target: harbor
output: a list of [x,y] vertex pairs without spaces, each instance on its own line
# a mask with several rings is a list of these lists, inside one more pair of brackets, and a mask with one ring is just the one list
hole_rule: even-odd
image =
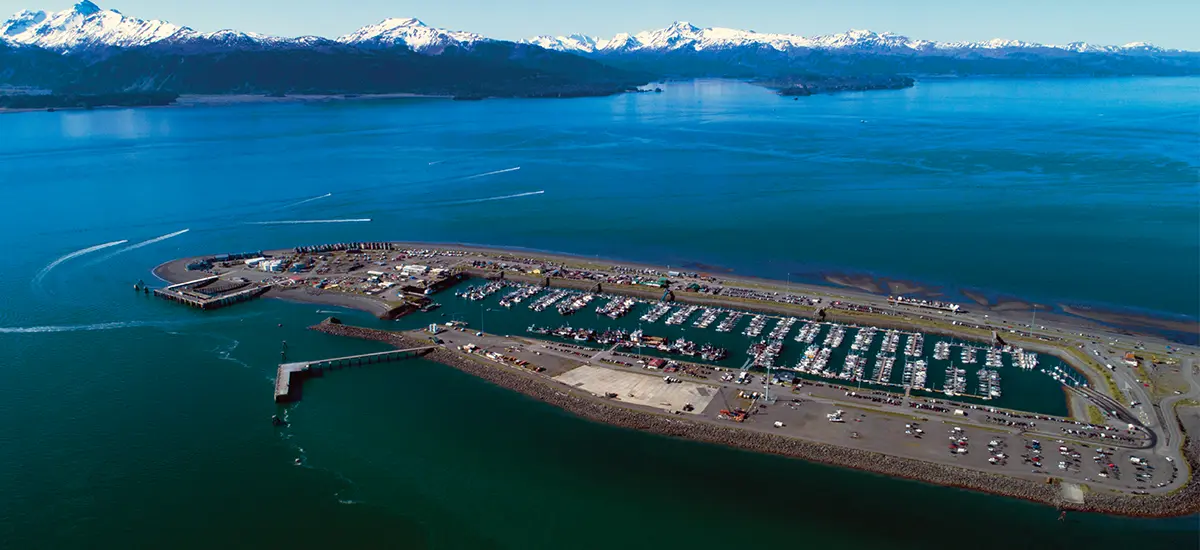
[[[455,298],[443,297],[437,318],[464,321],[505,334],[528,334],[601,349],[616,346],[666,360],[678,359],[732,368],[745,367],[762,372],[770,368],[774,377],[783,372],[809,380],[835,380],[863,388],[921,395],[954,397],[966,400],[1061,414],[1065,412],[1063,388],[1087,385],[1086,378],[1058,359],[1009,345],[999,346],[915,332],[772,315],[728,308],[708,307],[542,287],[522,283],[468,281],[455,288]],[[963,359],[977,356],[989,358],[982,376],[979,369]],[[1004,384],[1020,385],[1020,391],[1005,398]],[[511,298],[520,296],[529,308],[514,308]],[[614,304],[620,304],[628,313],[613,317]]]
[[[866,470],[923,481],[996,493],[1055,505],[1062,509],[1099,511],[1122,514],[1189,509],[1195,489],[1192,484],[1181,494],[1165,493],[1166,487],[1179,483],[1181,471],[1174,461],[1148,454],[1154,441],[1145,430],[1084,423],[1067,418],[915,397],[894,398],[880,391],[859,391],[839,383],[768,382],[744,371],[684,363],[663,377],[662,360],[621,351],[619,344],[603,350],[568,343],[484,333],[451,321],[445,329],[396,332],[325,323],[310,328],[319,332],[410,347],[434,333],[441,345],[427,357],[588,418],[618,426]],[[1083,495],[1077,489],[1084,483],[1106,490]],[[1153,482],[1155,490],[1146,496],[1136,487]],[[1092,464],[1084,459],[1084,453],[1094,454]]]
[[[891,455],[1027,481],[1072,479],[1072,483],[1104,483],[1134,494],[1162,493],[1180,484],[1174,463],[1154,463],[1168,478],[1140,470],[1132,477],[1122,476],[1110,460],[1098,471],[1079,465],[1075,450],[1055,469],[1035,452],[1022,453],[1019,462],[1004,449],[1036,446],[1034,436],[1108,445],[1118,457],[1162,446],[1148,419],[1092,387],[1100,372],[1083,370],[1054,342],[1064,339],[1008,329],[1003,332],[968,312],[936,302],[830,296],[806,287],[781,291],[695,272],[589,264],[574,266],[541,258],[440,248],[403,247],[397,243],[354,243],[266,252],[256,268],[238,260],[194,269],[212,277],[286,288],[302,301],[347,305],[422,301],[395,322],[402,332],[384,332],[325,322],[317,330],[387,342],[403,351],[418,348],[430,358],[490,378],[497,370],[511,370],[548,387],[566,387],[612,403],[602,406],[607,423],[632,411],[693,417],[705,425],[734,428],[721,440],[740,447],[757,431],[785,437],[787,449],[802,440]],[[998,434],[986,452],[970,451],[966,434],[954,429],[950,446],[922,441],[931,417],[962,428]],[[285,363],[280,366],[275,392],[282,402],[291,398],[293,383],[316,371]],[[1075,490],[1037,496],[1027,488],[1000,492],[1044,502],[1081,504]],[[181,279],[180,261],[162,265],[155,273]],[[936,469],[918,479],[945,484],[945,474]],[[890,423],[898,415],[912,419],[898,433]],[[826,450],[796,455],[829,462]],[[895,475],[866,461],[851,466]],[[1099,415],[1080,416],[1082,406],[1094,403]]]
[[[367,309],[387,319],[413,314],[419,319],[460,319],[514,335],[532,326],[549,331],[568,328],[567,339],[590,345],[589,340],[614,330],[656,338],[648,352],[669,360],[675,355],[694,354],[699,362],[728,365],[808,379],[841,380],[862,388],[923,395],[953,396],[996,405],[1065,415],[1072,397],[1064,388],[1094,385],[1102,374],[1067,363],[1062,356],[1043,353],[1055,340],[1039,335],[1035,353],[1006,341],[993,329],[990,338],[952,337],[942,330],[928,333],[891,322],[912,320],[939,321],[925,312],[934,312],[965,331],[987,329],[962,308],[912,298],[882,297],[875,301],[820,294],[805,286],[781,293],[697,272],[612,265],[575,265],[543,257],[463,249],[422,247],[380,241],[298,246],[290,250],[262,251],[178,261],[162,265],[157,271],[177,281],[197,273],[270,285],[274,296]],[[885,323],[878,325],[852,321],[865,315]],[[1005,332],[1028,340],[1034,335],[1011,329]]]

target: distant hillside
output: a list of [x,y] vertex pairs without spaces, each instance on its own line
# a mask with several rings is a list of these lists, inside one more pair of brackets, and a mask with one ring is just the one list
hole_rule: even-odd
[[[482,39],[478,43],[438,42],[439,31],[417,24],[372,26],[373,33],[353,40],[334,41],[317,37],[286,39],[232,31],[201,33],[159,21],[141,21],[110,10],[102,10],[85,0],[70,10],[56,13],[20,12],[0,28],[0,84],[49,88],[64,94],[109,94],[121,92],[158,92],[204,94],[253,93],[413,93],[481,97],[563,97],[617,94],[650,81],[652,76],[616,68],[569,53],[548,50],[532,45]],[[437,46],[436,54],[416,52],[399,36],[420,36],[427,47]]]
[[341,46],[321,49],[237,50],[226,52],[194,53],[142,48],[118,51],[98,60],[79,63],[72,74],[60,78],[54,88],[76,93],[106,93],[122,91],[162,91],[205,94],[244,93],[408,93],[518,97],[596,95],[615,94],[647,81],[626,72],[575,56],[511,43],[490,43],[468,52],[452,48],[436,58],[401,49],[369,50]]
[[[917,40],[894,34],[857,31],[812,37],[717,28],[700,28],[681,21],[666,28],[603,40],[581,35],[536,37],[523,43],[498,40],[475,33],[434,28],[414,18],[390,18],[335,39],[310,36],[287,38],[230,30],[204,32],[162,21],[136,19],[85,0],[60,12],[22,11],[0,24],[0,86],[25,86],[52,89],[61,94],[88,95],[139,92],[227,94],[232,93],[423,93],[464,97],[567,97],[619,93],[662,77],[729,77],[756,81],[797,94],[903,86],[909,77],[929,75],[1079,76],[1200,74],[1200,54],[1159,48],[1144,42],[1105,47],[1081,43],[1046,45],[1009,40],[951,43]],[[778,85],[799,75],[805,78],[801,86]]]

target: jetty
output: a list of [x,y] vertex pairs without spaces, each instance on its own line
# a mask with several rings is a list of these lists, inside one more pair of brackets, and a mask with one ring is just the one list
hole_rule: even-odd
[[275,402],[282,403],[300,400],[300,389],[304,379],[313,376],[318,376],[324,372],[330,370],[374,364],[392,362],[419,357],[440,346],[430,345],[375,353],[341,357],[302,362],[294,362],[279,364],[275,381]]

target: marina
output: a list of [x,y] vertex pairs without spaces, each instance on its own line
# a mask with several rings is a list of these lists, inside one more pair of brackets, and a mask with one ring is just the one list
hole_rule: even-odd
[[[996,346],[902,330],[853,325],[733,309],[702,306],[510,282],[502,283],[505,291],[499,292],[494,281],[459,293],[463,303],[478,301],[472,297],[487,291],[486,300],[495,300],[513,315],[512,303],[529,303],[533,316],[523,332],[568,341],[576,345],[614,347],[669,361],[679,359],[734,368],[741,366],[753,370],[769,369],[815,380],[836,380],[899,393],[953,396],[983,402],[1024,402],[1026,390],[1015,393],[1002,389],[1003,383],[1013,383],[1013,376],[1001,376],[1000,370],[1013,367],[1020,371],[1037,373],[1042,380],[1060,387],[1084,385],[1083,377],[1060,361],[1012,346]],[[552,306],[556,317],[571,316],[569,326],[538,316]],[[987,358],[984,372],[967,368],[980,352]],[[491,313],[488,327],[510,326]],[[593,307],[594,315],[579,316],[585,307]],[[1022,387],[1035,383],[1021,374]],[[649,324],[657,324],[658,330],[649,330]],[[1046,392],[1036,393],[1044,401]],[[465,314],[455,318],[472,318]]]

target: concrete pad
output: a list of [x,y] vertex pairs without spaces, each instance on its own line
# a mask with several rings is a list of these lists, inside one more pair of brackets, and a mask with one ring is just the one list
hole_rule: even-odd
[[619,401],[657,408],[670,411],[681,410],[687,402],[693,405],[695,409],[689,414],[701,414],[716,394],[716,387],[685,381],[668,384],[659,376],[626,372],[590,365],[583,365],[558,376],[554,379],[568,385],[579,388],[598,395],[615,392]]
[[1061,485],[1061,496],[1065,501],[1077,504],[1084,504],[1084,493],[1082,488],[1079,484],[1064,482]]

